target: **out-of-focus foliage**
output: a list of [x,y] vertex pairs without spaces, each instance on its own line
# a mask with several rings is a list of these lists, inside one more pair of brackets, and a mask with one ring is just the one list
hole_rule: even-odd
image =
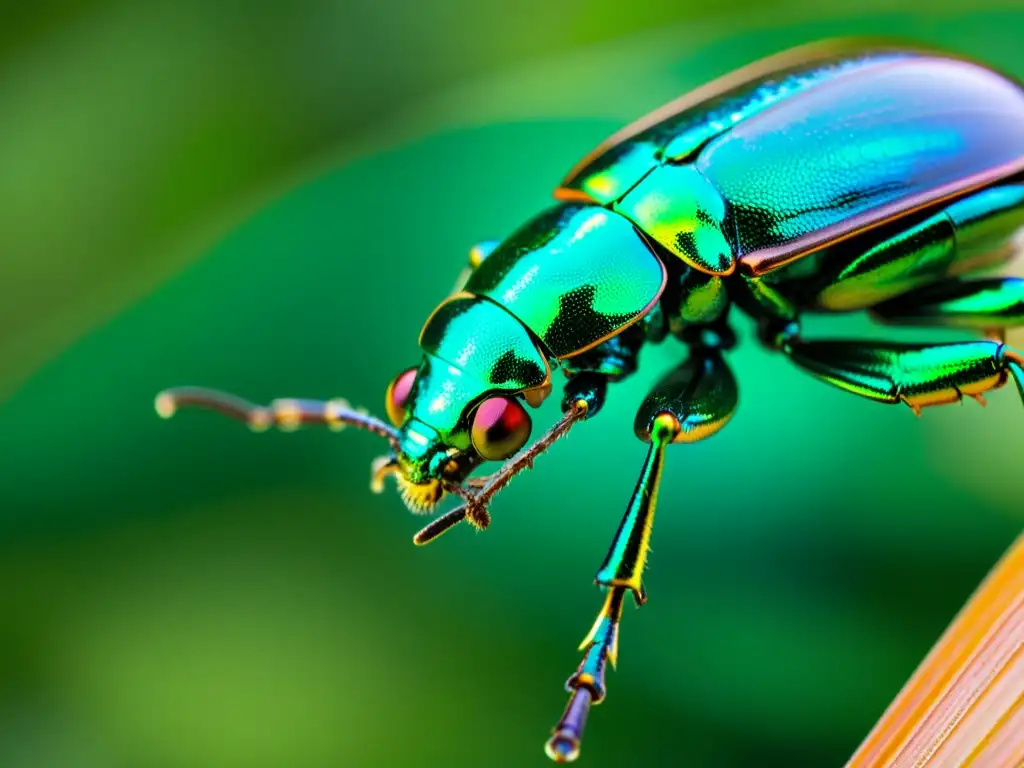
[[[632,415],[648,386],[682,354],[673,342],[647,353],[641,374],[615,390],[609,408],[502,495],[489,533],[459,531],[420,551],[407,542],[416,526],[393,495],[368,496],[368,462],[382,448],[367,434],[256,435],[204,413],[160,424],[150,408],[156,390],[183,382],[220,386],[256,398],[341,395],[378,410],[387,380],[415,361],[418,326],[452,283],[471,243],[506,233],[547,202],[550,188],[583,152],[620,124],[719,73],[789,45],[841,34],[894,34],[952,47],[1024,76],[1023,13],[1009,3],[801,5],[573,2],[380,4],[359,3],[61,3],[44,12],[21,5],[0,29],[0,281],[0,580],[0,766],[202,766],[529,765],[542,761],[541,743],[564,701],[560,688],[601,597],[589,583],[622,511],[644,451],[631,434]],[[1022,523],[1021,406],[1007,389],[987,408],[946,408],[916,419],[802,379],[786,362],[747,342],[730,357],[741,386],[740,413],[714,441],[670,450],[649,575],[650,604],[624,619],[620,669],[609,678],[609,701],[593,713],[584,759],[588,765],[841,765]],[[854,317],[813,324],[816,333],[878,333]]]

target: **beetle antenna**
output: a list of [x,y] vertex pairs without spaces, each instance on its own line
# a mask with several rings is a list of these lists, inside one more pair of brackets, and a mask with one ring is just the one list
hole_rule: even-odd
[[398,435],[394,428],[373,416],[351,408],[347,401],[340,399],[325,401],[302,399],[274,399],[269,406],[258,405],[231,394],[200,387],[183,387],[163,391],[155,399],[156,412],[163,418],[171,418],[180,407],[198,407],[213,410],[245,423],[255,431],[265,431],[273,426],[290,432],[305,424],[324,425],[335,431],[351,426],[371,432],[387,439],[393,451],[398,452]]

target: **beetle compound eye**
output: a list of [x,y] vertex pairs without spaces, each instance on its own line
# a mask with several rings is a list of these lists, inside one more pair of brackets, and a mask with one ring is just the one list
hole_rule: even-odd
[[485,400],[477,409],[473,418],[471,437],[474,448],[486,460],[501,460],[511,457],[526,443],[531,431],[531,420],[525,409],[516,399],[504,397],[495,397]]
[[389,385],[386,393],[385,402],[387,413],[393,424],[400,426],[404,422],[406,409],[413,384],[416,378],[417,368],[413,367],[399,374]]

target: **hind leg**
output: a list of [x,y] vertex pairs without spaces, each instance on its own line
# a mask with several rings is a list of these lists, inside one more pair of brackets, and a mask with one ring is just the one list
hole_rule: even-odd
[[817,296],[817,305],[829,309],[869,308],[873,315],[888,324],[940,326],[978,330],[989,337],[988,341],[936,344],[908,344],[831,341],[810,342],[801,340],[795,310],[779,311],[775,302],[759,301],[759,312],[778,333],[766,339],[806,371],[835,386],[881,402],[907,404],[917,412],[924,406],[960,401],[965,394],[981,400],[983,392],[1000,387],[1012,376],[1024,396],[1024,374],[1020,354],[1003,344],[1005,328],[1024,324],[1024,280],[1016,278],[959,279],[955,277],[1003,260],[1011,252],[1013,235],[1024,225],[1024,184],[990,188],[955,202],[916,225],[884,241],[849,263]]
[[967,395],[984,403],[983,393],[1003,386],[1009,378],[1013,378],[1024,401],[1024,357],[1001,342],[990,340],[933,344],[880,343],[864,341],[804,341],[794,338],[783,342],[782,351],[803,370],[834,386],[879,402],[893,404],[903,403],[919,414],[923,407],[958,402]]

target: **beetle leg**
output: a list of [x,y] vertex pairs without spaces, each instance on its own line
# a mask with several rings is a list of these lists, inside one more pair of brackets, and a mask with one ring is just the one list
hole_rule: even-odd
[[871,311],[881,322],[897,325],[943,326],[975,329],[999,342],[1004,341],[1005,330],[1010,327],[1024,325],[1024,279],[1015,277],[996,277],[967,280],[951,279],[912,291],[874,307]]
[[799,332],[799,316],[796,306],[762,278],[743,276],[743,290],[737,292],[736,299],[737,305],[757,322],[759,340],[770,349],[779,349],[785,338],[795,335]]
[[984,392],[1002,387],[1012,376],[1024,400],[1024,358],[1005,344],[990,340],[933,344],[882,343],[863,341],[805,341],[790,338],[783,346],[783,352],[800,367],[823,381],[850,392],[883,403],[904,403],[918,414],[923,407],[958,402],[964,394],[978,399]]
[[655,420],[650,447],[635,491],[607,556],[596,578],[598,584],[608,589],[604,604],[592,628],[580,647],[585,653],[583,660],[565,685],[572,694],[564,713],[545,746],[548,757],[559,763],[571,762],[578,756],[583,731],[591,705],[601,703],[605,697],[605,672],[608,660],[614,666],[617,660],[619,625],[626,592],[632,591],[637,604],[642,604],[645,597],[641,580],[647,556],[665,449],[680,432],[679,422],[670,413],[661,413]]
[[694,348],[689,359],[662,379],[653,389],[639,410],[634,427],[638,435],[651,443],[637,483],[617,532],[594,581],[607,591],[604,603],[591,630],[579,648],[586,652],[579,666],[566,685],[571,695],[564,713],[545,746],[548,756],[556,762],[571,762],[578,757],[583,730],[591,706],[599,703],[605,698],[605,672],[608,662],[616,664],[620,621],[626,594],[631,591],[637,604],[647,601],[642,579],[645,568],[666,447],[673,442],[691,442],[711,435],[727,422],[738,402],[735,380],[717,350]]

